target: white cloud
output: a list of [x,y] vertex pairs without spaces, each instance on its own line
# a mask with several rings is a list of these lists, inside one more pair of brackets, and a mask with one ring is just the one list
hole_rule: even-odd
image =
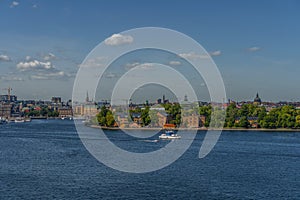
[[[58,72],[44,73],[39,73],[35,75],[30,76],[33,77],[43,77],[47,78],[54,77],[62,77],[66,76],[65,72],[61,71],[56,71]],[[40,79],[42,78],[38,78],[36,79]]]
[[44,60],[47,61],[57,58],[56,57],[54,54],[50,53],[48,55],[44,56]]
[[135,62],[133,63],[128,63],[125,65],[125,69],[130,70],[130,69],[135,67],[141,64],[139,62]]
[[32,60],[34,61],[20,62],[17,64],[17,69],[21,71],[36,70],[53,70],[55,69],[53,65],[52,66],[51,62],[41,62],[37,60]]
[[253,52],[255,52],[261,50],[261,47],[255,47],[257,46],[248,48],[248,51]]
[[129,63],[125,65],[125,69],[128,70],[129,70],[136,67],[138,69],[148,70],[152,68],[157,64],[155,63],[143,63],[135,62],[133,63]]
[[113,34],[112,36],[108,38],[104,41],[106,45],[112,46],[116,46],[125,44],[129,44],[133,42],[133,37],[129,35]]
[[210,51],[210,55],[213,56],[220,56],[221,55],[221,51],[219,50],[211,52]]
[[46,80],[59,79],[63,80],[73,76],[70,74],[68,74],[63,71],[57,71],[55,72],[46,72],[34,74],[30,76],[30,79],[37,80]]
[[148,70],[154,67],[155,63],[143,63],[136,66],[138,69]]
[[169,65],[181,65],[181,62],[179,61],[171,61],[170,60]]
[[108,72],[109,73],[105,73],[104,76],[107,78],[116,78],[120,76],[120,75],[116,73]]
[[10,6],[10,8],[13,8],[19,5],[19,2],[15,1],[13,1]]
[[24,81],[24,79],[20,77],[12,76],[2,76],[1,75],[0,80],[7,81]]
[[191,52],[187,53],[183,53],[179,54],[179,56],[184,58],[187,59],[195,60],[198,59],[208,59],[209,57],[209,55],[205,54],[197,54],[194,52]]
[[11,58],[8,56],[3,54],[1,55],[0,56],[0,61],[7,61],[5,62],[11,61]]
[[33,4],[32,7],[33,8],[37,8],[38,7],[37,4]]
[[104,67],[104,63],[107,58],[106,57],[98,56],[100,57],[91,58],[87,60],[83,63],[79,65],[79,67],[88,68],[95,68]]
[[69,78],[74,76],[73,75],[57,69],[50,61],[46,62],[44,62],[36,60],[31,60],[31,56],[26,56],[26,61],[22,62],[20,62],[16,65],[17,69],[19,72],[17,73],[25,73],[29,75],[29,79],[34,80],[48,80],[53,79],[58,80],[56,79],[65,80]]

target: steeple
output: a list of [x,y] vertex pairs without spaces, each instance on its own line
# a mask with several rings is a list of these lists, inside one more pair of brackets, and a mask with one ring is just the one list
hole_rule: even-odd
[[89,97],[88,92],[87,90],[86,101],[87,102],[89,102]]

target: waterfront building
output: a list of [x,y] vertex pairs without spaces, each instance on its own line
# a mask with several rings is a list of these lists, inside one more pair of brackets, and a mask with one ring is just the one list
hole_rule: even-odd
[[205,124],[206,120],[206,116],[204,115],[200,115],[199,118],[200,118],[199,123],[199,127],[203,127]]
[[59,115],[59,117],[63,118],[64,117],[72,117],[73,116],[73,112],[72,108],[68,107],[63,107],[65,108],[60,108],[58,109]]
[[1,104],[0,105],[0,117],[5,118],[7,119],[11,117],[12,111],[12,105],[7,103],[3,103]]
[[132,113],[131,116],[134,123],[141,124],[142,122],[141,113]]
[[187,116],[182,116],[181,121],[181,126],[187,128],[198,128],[200,123],[199,124],[200,119],[198,115],[194,113],[193,114],[185,115]]
[[96,106],[94,103],[86,103],[83,107],[83,115],[87,117],[93,117],[97,115],[99,111],[98,110],[97,104]]
[[167,122],[168,115],[165,113],[157,112],[158,121],[157,126],[159,127],[163,127]]
[[83,116],[84,114],[84,105],[77,105],[73,107],[73,114],[76,116]]
[[117,116],[117,123],[118,127],[122,128],[127,127],[128,127],[129,123],[128,119],[128,115],[126,115],[122,113],[118,113]]

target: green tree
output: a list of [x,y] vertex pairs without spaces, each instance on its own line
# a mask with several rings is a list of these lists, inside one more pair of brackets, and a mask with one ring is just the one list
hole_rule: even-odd
[[106,118],[105,116],[106,120],[106,125],[107,127],[111,127],[114,126],[115,122],[114,116],[113,115],[111,111],[109,109],[106,113]]
[[237,110],[236,105],[235,103],[231,103],[227,108],[226,113],[226,117],[224,126],[227,127],[233,127],[235,122],[235,120],[237,116],[238,108]]
[[246,116],[242,116],[239,121],[238,126],[238,127],[247,128],[249,127],[249,124],[248,120]]

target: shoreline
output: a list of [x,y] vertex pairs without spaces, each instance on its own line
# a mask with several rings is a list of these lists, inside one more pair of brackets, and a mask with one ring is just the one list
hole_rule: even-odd
[[[270,132],[300,132],[300,129],[291,129],[285,128],[273,129],[255,128],[257,129],[251,128],[248,129],[244,128],[229,128],[217,129],[199,128],[176,128],[172,130],[189,130],[204,131],[213,130],[232,131],[240,131],[249,132],[253,131]],[[129,130],[146,131],[156,131],[163,130],[163,128],[128,128],[110,127],[102,127],[98,125],[86,125],[92,128],[96,128],[99,129],[116,131],[117,130]]]

